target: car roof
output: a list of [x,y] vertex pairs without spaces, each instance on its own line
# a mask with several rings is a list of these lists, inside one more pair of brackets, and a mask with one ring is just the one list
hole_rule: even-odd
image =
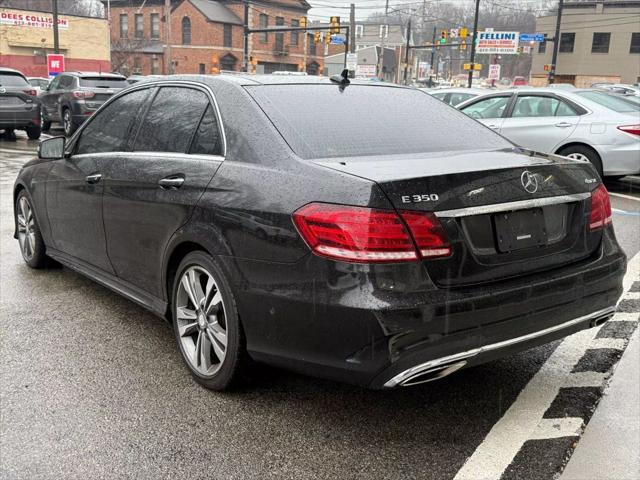
[[462,87],[453,87],[449,88],[445,88],[423,89],[424,90],[431,94],[440,93],[471,93],[482,94],[492,92],[497,90],[492,90],[475,87],[470,88]]
[[86,76],[96,76],[108,78],[119,79],[127,79],[123,75],[115,73],[102,72],[97,72],[85,71],[87,72],[79,71],[66,71],[61,74],[83,77]]

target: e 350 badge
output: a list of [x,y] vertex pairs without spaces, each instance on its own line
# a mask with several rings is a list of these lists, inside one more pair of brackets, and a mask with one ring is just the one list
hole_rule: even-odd
[[413,203],[432,202],[440,200],[438,194],[417,194],[413,195],[405,195],[401,196],[402,203]]

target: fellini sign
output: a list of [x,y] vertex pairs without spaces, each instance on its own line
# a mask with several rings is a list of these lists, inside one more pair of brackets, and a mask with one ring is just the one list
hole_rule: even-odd
[[[17,27],[53,28],[53,16],[36,13],[25,13],[0,11],[0,25],[7,25]],[[58,17],[58,28],[63,29],[69,29],[69,20],[64,17]]]

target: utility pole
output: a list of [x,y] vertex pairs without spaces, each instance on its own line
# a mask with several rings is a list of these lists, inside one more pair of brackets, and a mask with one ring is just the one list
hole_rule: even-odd
[[59,39],[58,16],[58,0],[53,0],[53,31],[54,51],[55,55],[60,53],[59,48]]
[[356,31],[355,18],[355,4],[351,2],[350,7],[350,53],[356,53],[356,34],[355,29]]
[[555,81],[555,77],[557,57],[559,49],[560,39],[560,35],[561,21],[563,6],[563,0],[559,0],[555,32],[551,66],[548,76],[548,84],[553,84]]
[[[249,35],[248,31],[249,27],[249,5],[248,0],[244,0],[244,32],[243,55],[243,68],[242,66],[244,72],[249,72]],[[305,60],[305,71],[306,69],[306,58]],[[306,32],[305,37],[306,39]],[[306,46],[305,51],[306,53]]]
[[409,56],[410,45],[411,31],[411,18],[410,16],[408,21],[407,28],[407,38],[405,50],[405,64],[404,69],[403,82],[406,86],[407,80]]
[[[434,26],[433,30],[432,41],[431,57],[430,62],[430,68],[434,73],[436,70],[436,68],[434,68],[434,62],[436,49],[435,44],[436,40],[437,26]],[[429,84],[430,88],[432,86],[431,75],[429,77],[430,79]]]
[[386,0],[385,9],[384,24],[380,30],[381,36],[381,52],[378,61],[379,66],[378,67],[378,77],[382,80],[384,80],[383,67],[384,69],[384,57],[385,39],[385,35],[388,31],[388,14],[389,0]]
[[474,70],[475,54],[477,36],[479,9],[480,0],[475,0],[475,8],[474,21],[472,41],[471,47],[470,58],[470,64],[471,68],[468,74],[468,88],[472,88],[472,82]]
[[168,75],[173,74],[173,68],[171,50],[171,4],[170,0],[165,0],[165,25],[166,47],[166,60],[165,70]]

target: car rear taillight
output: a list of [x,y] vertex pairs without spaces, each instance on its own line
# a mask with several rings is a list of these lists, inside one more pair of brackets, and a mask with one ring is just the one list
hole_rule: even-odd
[[35,96],[37,96],[37,91],[34,89],[27,89],[27,90],[22,91],[28,95]]
[[622,131],[633,135],[640,136],[640,124],[638,125],[632,125],[618,126],[617,128]]
[[[312,251],[318,255],[341,261],[364,263],[376,263],[414,261],[421,257],[415,247],[418,245],[422,255],[430,257],[443,255],[442,251],[446,242],[442,228],[437,219],[426,214],[415,212],[402,212],[402,219],[395,211],[319,203],[311,203],[292,213],[293,220],[299,232]],[[440,249],[440,253],[434,255],[435,248]],[[407,229],[407,225],[413,234],[413,238]]]
[[91,91],[87,91],[80,90],[76,91],[73,91],[73,95],[75,98],[84,99],[91,98],[95,96],[95,93]]
[[612,213],[609,195],[605,186],[601,183],[591,194],[591,210],[589,220],[589,227],[592,231],[601,229],[613,222],[612,221]]

